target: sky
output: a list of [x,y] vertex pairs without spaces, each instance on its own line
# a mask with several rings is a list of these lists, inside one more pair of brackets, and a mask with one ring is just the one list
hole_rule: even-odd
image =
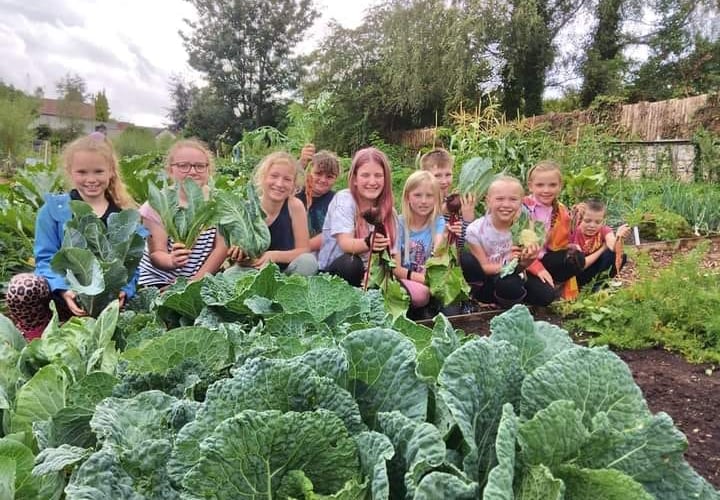
[[[0,80],[30,93],[38,87],[43,87],[45,97],[56,98],[55,84],[68,73],[77,74],[85,80],[89,92],[95,93],[104,89],[109,102],[111,118],[144,126],[162,127],[166,122],[167,110],[171,105],[168,87],[171,75],[179,74],[191,81],[200,81],[201,76],[189,67],[185,50],[178,31],[187,28],[183,20],[197,15],[189,2],[181,0],[0,0]],[[360,24],[365,9],[372,4],[373,0],[316,0],[321,16],[315,23],[307,50],[312,49],[312,41],[319,41],[327,30],[327,22],[334,18],[346,27],[354,27]]]

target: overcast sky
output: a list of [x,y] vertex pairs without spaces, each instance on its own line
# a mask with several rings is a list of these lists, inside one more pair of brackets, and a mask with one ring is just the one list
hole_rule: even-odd
[[[79,74],[87,83],[88,91],[94,93],[105,88],[112,118],[147,126],[163,126],[167,108],[171,106],[168,89],[169,78],[174,73],[180,73],[191,79],[199,78],[187,64],[187,56],[177,30],[186,29],[183,19],[195,17],[195,10],[189,2],[181,0],[0,0],[0,79],[30,93],[39,86],[43,88],[46,97],[56,98],[55,83],[69,72]],[[333,17],[347,27],[354,27],[361,22],[364,10],[373,0],[316,0],[322,17],[316,22],[312,38],[320,40],[328,21]]]

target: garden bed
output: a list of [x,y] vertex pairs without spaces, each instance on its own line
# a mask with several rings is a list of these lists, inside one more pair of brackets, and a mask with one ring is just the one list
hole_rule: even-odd
[[[698,472],[716,487],[720,489],[720,419],[716,417],[720,402],[720,367],[709,364],[690,364],[683,357],[660,348],[633,350],[614,350],[628,365],[652,412],[663,411],[670,415],[679,429],[687,436],[689,444],[686,459]],[[692,238],[670,242],[646,244],[634,248],[650,254],[654,267],[660,268],[669,264],[677,253],[688,251],[706,238]],[[454,326],[468,333],[487,335],[490,318],[503,311],[488,309],[473,314],[450,317]],[[716,268],[720,263],[720,238],[711,238],[709,251],[703,261],[703,267]],[[540,308],[534,312],[534,318],[562,326],[563,318],[548,308]],[[631,260],[618,278],[625,286],[637,279],[637,271]],[[586,344],[589,337],[574,337],[578,344]]]

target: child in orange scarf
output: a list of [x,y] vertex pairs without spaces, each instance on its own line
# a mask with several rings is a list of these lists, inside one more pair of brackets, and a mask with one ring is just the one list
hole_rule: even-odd
[[570,244],[571,220],[569,211],[558,199],[562,186],[562,177],[560,167],[556,162],[547,160],[538,163],[530,169],[527,176],[528,188],[531,194],[522,201],[533,220],[541,222],[546,226],[546,242],[537,259],[527,268],[528,272],[536,276],[543,282],[555,287],[561,283],[560,298],[571,300],[577,297],[578,289],[576,277],[585,267],[585,258],[575,245]]

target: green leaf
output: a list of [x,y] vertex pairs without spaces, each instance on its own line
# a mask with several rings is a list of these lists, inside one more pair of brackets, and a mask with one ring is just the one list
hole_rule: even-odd
[[[19,442],[8,438],[2,438],[0,442],[0,484],[2,489],[14,489],[14,496],[2,498],[10,498],[34,500],[58,499],[62,492],[63,482],[58,474],[53,474],[37,477],[32,475],[34,457],[31,449]],[[14,484],[10,487],[10,480],[14,475]],[[14,472],[9,468],[14,464]]]
[[505,404],[499,425],[495,443],[495,450],[498,464],[489,472],[487,483],[483,491],[483,500],[515,500],[513,488],[516,462],[516,440],[519,423],[511,404]]
[[245,410],[312,411],[316,409],[323,409],[334,412],[353,434],[365,430],[357,404],[348,392],[334,384],[331,379],[317,376],[311,368],[296,361],[253,358],[233,372],[233,378],[220,380],[208,389],[205,402],[194,419],[179,431],[169,468],[173,477],[179,480],[198,459],[200,441],[209,434],[223,421]]
[[273,498],[291,471],[301,471],[311,482],[316,493],[329,495],[343,488],[346,483],[359,475],[360,465],[356,444],[335,414],[324,410],[306,413],[246,410],[220,424],[202,443],[200,461],[184,476],[183,485],[189,493],[201,497],[233,498],[240,492],[247,492],[246,498]]
[[434,256],[428,259],[425,264],[426,271],[426,275],[432,296],[440,300],[444,306],[459,302],[469,297],[470,288],[465,279],[458,260],[456,244],[449,244],[445,239],[442,244],[435,249]]
[[376,417],[379,412],[397,410],[408,418],[423,421],[426,417],[428,394],[427,386],[418,379],[415,373],[416,365],[416,352],[412,343],[396,331],[380,328],[373,328],[352,332],[341,341],[341,347],[345,352],[349,363],[348,380],[348,389],[353,395],[359,406],[365,423],[372,429],[376,429]]
[[424,477],[419,485],[414,498],[416,500],[431,500],[444,499],[471,500],[479,498],[479,484],[452,474],[434,471]]
[[15,403],[15,410],[11,416],[11,432],[30,431],[32,422],[47,420],[58,412],[61,408],[65,407],[65,395],[67,386],[66,375],[60,367],[53,365],[47,365],[39,370],[29,381],[18,390]]
[[183,317],[193,320],[199,316],[205,306],[200,292],[203,286],[204,280],[190,281],[183,277],[179,277],[176,282],[166,289],[158,298],[156,303],[159,309],[159,313],[162,314],[163,310],[168,310],[178,314]]
[[349,286],[346,282],[335,277],[319,276],[312,276],[298,283],[288,283],[278,289],[274,300],[280,304],[284,311],[290,313],[308,312],[318,322],[323,322],[333,315],[344,311],[350,308],[355,299],[354,289]]
[[258,257],[267,250],[270,244],[270,233],[253,183],[247,182],[245,189],[245,198],[235,192],[220,191],[215,196],[217,205],[219,230],[228,246],[237,246],[243,249],[244,254],[253,259]]
[[0,498],[9,499],[15,499],[16,466],[16,461],[13,457],[7,456],[0,456]]
[[446,360],[437,380],[440,386],[439,395],[445,402],[461,432],[469,451],[464,458],[464,472],[472,479],[484,483],[486,479],[479,474],[487,474],[495,460],[494,442],[504,403],[511,403],[514,407],[519,401],[519,388],[523,377],[523,373],[519,364],[519,353],[515,347],[504,341],[491,341],[483,338],[468,342],[452,353]]
[[64,444],[54,448],[47,448],[41,451],[35,459],[35,465],[31,473],[36,476],[40,476],[51,473],[61,472],[88,458],[92,453],[91,449],[77,447]]
[[458,181],[458,189],[461,195],[473,194],[478,201],[484,196],[492,181],[495,174],[492,168],[492,160],[489,158],[473,157],[465,162],[462,166]]
[[655,498],[645,491],[641,484],[619,471],[611,469],[582,469],[571,465],[567,465],[559,468],[556,474],[563,480],[566,488],[565,497],[573,499],[581,499],[597,497],[600,493],[603,499],[612,500],[625,500],[629,499],[646,500],[651,500]]
[[591,435],[582,423],[582,413],[572,401],[559,400],[551,403],[548,407],[537,412],[532,418],[521,425],[519,430],[518,441],[522,450],[523,458],[526,463],[532,465],[544,464],[553,470],[557,466],[564,462],[574,460]]
[[587,348],[579,347],[561,352],[527,376],[522,385],[522,394],[521,415],[527,419],[556,400],[565,400],[574,402],[576,407],[582,411],[582,424],[591,430],[593,417],[599,412],[605,412],[612,428],[622,429],[632,425],[639,417],[650,414],[645,401],[626,364],[606,348]]
[[129,349],[121,355],[122,359],[128,361],[127,371],[137,373],[152,373],[165,374],[170,370],[188,359],[194,359],[214,370],[218,370],[229,362],[230,347],[227,339],[216,332],[200,327],[181,327],[169,331],[163,335],[149,340],[136,348]]
[[390,493],[390,487],[386,463],[391,460],[394,454],[393,446],[387,436],[373,431],[366,431],[354,436],[357,445],[361,468],[363,475],[370,484],[371,499],[381,499],[388,498]]
[[562,480],[554,477],[551,471],[544,465],[538,466],[531,466],[522,477],[517,498],[519,500],[563,500],[566,498],[565,493],[565,486]]

